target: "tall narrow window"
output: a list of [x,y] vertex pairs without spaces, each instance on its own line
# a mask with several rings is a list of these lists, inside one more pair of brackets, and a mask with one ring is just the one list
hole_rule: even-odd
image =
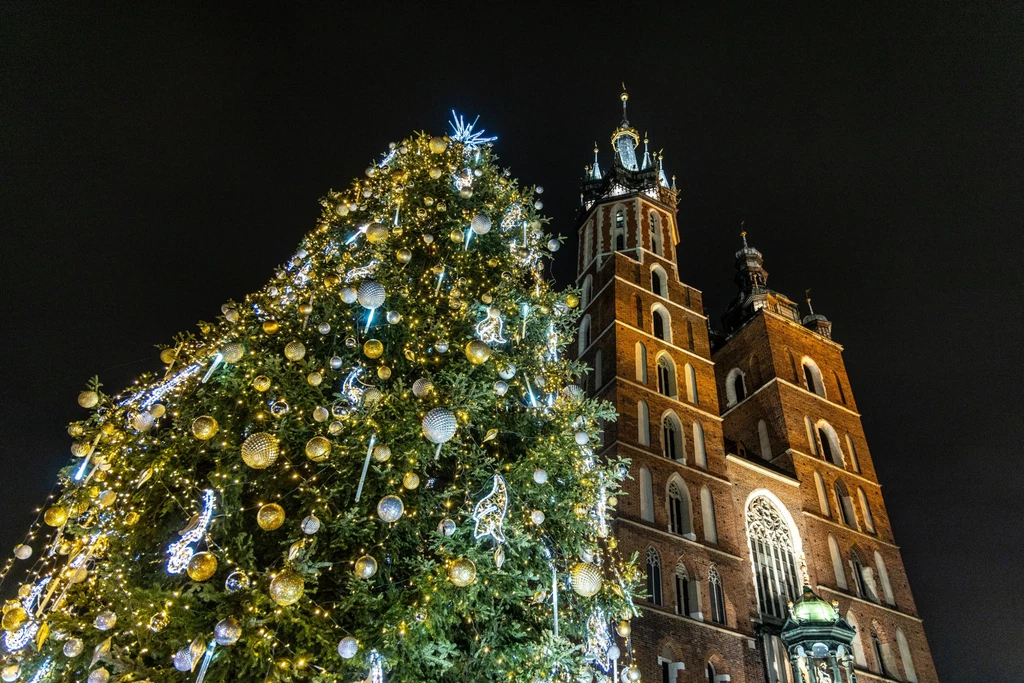
[[907,639],[902,630],[896,629],[896,638],[901,660],[903,665],[906,680],[910,683],[917,683],[918,679],[912,656]]
[[584,241],[583,258],[584,264],[589,264],[592,259],[593,245],[593,236],[594,228],[593,221],[586,226],[584,233]]
[[655,265],[651,270],[651,282],[652,292],[663,297],[668,297],[668,277],[666,272],[660,265]]
[[642,399],[637,402],[637,417],[638,439],[639,444],[645,446],[650,446],[650,430],[649,411],[647,403]]
[[845,482],[837,480],[834,485],[834,489],[838,505],[838,509],[840,518],[843,523],[852,528],[857,529],[856,519],[852,500]]
[[856,551],[851,550],[851,563],[858,595],[874,602],[878,602],[877,590],[871,570],[864,565]]
[[688,362],[685,365],[686,392],[687,401],[694,404],[698,404],[699,400],[695,370]]
[[588,347],[589,347],[591,339],[591,318],[589,314],[585,314],[581,322],[578,343],[578,351],[581,356]]
[[873,627],[870,634],[871,643],[876,663],[876,672],[888,677],[893,677],[887,664],[883,645],[879,636]]
[[639,478],[640,490],[640,496],[641,518],[645,521],[654,522],[654,507],[652,477],[650,471],[645,467],[641,465]]
[[667,354],[663,354],[657,358],[658,386],[659,393],[666,396],[673,397],[676,395],[676,388],[675,367],[671,360]]
[[635,347],[636,380],[647,385],[648,374],[647,363],[647,353],[645,345],[641,342],[636,342]]
[[643,331],[644,328],[643,304],[640,295],[635,295],[636,321],[637,327]]
[[688,492],[685,485],[677,479],[669,484],[668,491],[669,523],[669,531],[679,535],[692,535],[692,524],[690,512],[690,504]]
[[837,587],[846,590],[848,586],[842,561],[841,554],[838,543],[833,534],[828,534],[828,545]]
[[648,601],[655,605],[662,606],[662,593],[661,578],[660,557],[656,550],[649,548],[646,554],[647,588]]
[[671,332],[671,321],[669,313],[665,307],[659,304],[654,306],[652,311],[653,325],[653,333],[656,338],[672,343]]
[[695,421],[692,428],[693,434],[693,440],[694,460],[696,465],[703,468],[707,468],[707,462],[706,447],[703,427],[699,422]]
[[817,426],[818,435],[820,440],[821,454],[824,459],[840,467],[845,468],[845,464],[837,435],[834,429],[831,425],[824,421],[820,421]]
[[717,524],[713,496],[709,488],[705,485],[701,490],[701,503],[704,531],[704,538],[709,543],[718,544]]
[[846,438],[847,449],[850,455],[851,461],[851,467],[854,472],[860,473],[861,470],[854,444],[850,435],[847,433]]
[[808,357],[804,357],[802,361],[806,383],[808,390],[822,397],[826,396],[822,379],[821,373],[816,363]]
[[815,471],[814,474],[814,478],[819,504],[819,509],[822,515],[827,516],[831,516],[830,507],[823,479],[819,472]]
[[837,387],[841,402],[845,405],[847,402],[842,383],[838,374],[834,369],[833,371],[834,379]]
[[856,632],[853,641],[853,652],[856,665],[862,668],[867,668],[867,662],[862,640],[862,632],[859,626],[856,618],[852,611],[846,612],[846,620],[848,624],[853,627]]
[[811,455],[819,456],[819,452],[814,428],[809,417],[805,416],[804,418],[806,433],[810,449]]
[[598,349],[595,354],[594,366],[595,392],[603,386],[603,362],[601,349]]
[[615,222],[615,251],[623,251],[626,247],[626,238],[624,216],[624,214],[621,210],[616,213]]
[[692,612],[690,589],[690,580],[685,566],[681,562],[676,565],[675,576],[676,600],[676,613],[685,616],[690,616]]
[[687,339],[688,347],[691,351],[695,350],[695,344],[693,324],[691,320],[687,320]]
[[767,424],[765,420],[761,419],[758,423],[758,433],[760,445],[760,455],[765,460],[772,460],[772,455],[771,444],[769,436]]
[[689,308],[692,307],[692,302],[691,289],[687,286],[684,291],[685,291],[684,302],[685,300],[685,306]]
[[726,379],[726,389],[727,405],[731,407],[744,399],[746,395],[744,376],[743,372],[738,368],[733,368],[728,373]]
[[865,528],[869,533],[875,533],[875,527],[869,503],[866,494],[862,488],[858,487],[858,496]]
[[583,284],[581,296],[581,308],[584,309],[588,306],[591,300],[592,292],[592,275],[587,274]]
[[895,604],[894,596],[885,563],[879,551],[874,552],[875,563],[879,578],[882,585],[882,590],[885,601],[891,605]]
[[789,357],[793,379],[793,383],[799,384],[799,377],[797,373],[795,358],[792,352],[787,347],[787,353]]
[[682,429],[678,418],[671,412],[664,416],[663,421],[662,448],[664,456],[675,461],[684,461],[684,452],[682,440]]
[[652,251],[659,256],[663,256],[660,222],[656,213],[652,211],[649,215],[650,224],[651,246]]
[[713,622],[720,624],[726,624],[725,614],[724,593],[720,575],[715,565],[711,565],[708,578],[711,613],[711,618]]
[[751,500],[746,512],[748,537],[756,582],[759,612],[780,619],[784,618],[787,601],[796,599],[799,593],[797,578],[793,537],[789,526],[773,503],[766,496],[757,496]]

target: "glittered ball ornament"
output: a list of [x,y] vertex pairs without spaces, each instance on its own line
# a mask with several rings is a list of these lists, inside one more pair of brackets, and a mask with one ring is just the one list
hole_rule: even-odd
[[280,448],[277,438],[272,434],[265,432],[257,432],[246,438],[241,447],[241,454],[244,462],[254,469],[264,469],[274,464],[279,456]]
[[109,683],[110,675],[106,668],[101,668],[95,670],[90,673],[87,679],[87,683]]
[[44,514],[44,522],[49,526],[54,527],[58,527],[64,524],[68,519],[68,512],[65,507],[57,505],[48,508]]
[[474,339],[467,343],[464,350],[466,357],[472,365],[479,365],[484,363],[491,357],[491,348],[483,341]]
[[64,655],[70,658],[74,658],[80,655],[84,650],[84,643],[80,638],[74,637],[66,641],[62,650]]
[[201,416],[192,421],[191,430],[194,436],[200,440],[208,440],[215,436],[218,431],[219,427],[217,420],[210,416]]
[[134,414],[131,419],[131,424],[132,428],[139,432],[146,432],[152,429],[155,425],[155,418],[148,411],[143,411]]
[[416,489],[420,483],[420,477],[416,474],[412,472],[408,472],[403,475],[402,483],[404,488],[411,490]]
[[534,510],[531,514],[531,520],[533,524],[539,526],[543,524],[546,518],[545,513],[540,510]]
[[93,391],[84,391],[79,394],[77,399],[80,406],[87,409],[95,407],[99,402],[99,396],[97,392]]
[[295,603],[301,598],[304,592],[304,579],[297,573],[290,569],[285,569],[274,577],[270,584],[269,591],[270,596],[275,603],[280,606],[287,606]]
[[[313,419],[317,422],[323,422],[327,421],[330,417],[330,413],[325,407],[319,406],[313,411]],[[333,431],[330,431],[331,434],[337,434]]]
[[400,519],[404,512],[404,503],[396,496],[390,495],[384,497],[378,502],[377,509],[378,517],[383,521],[389,523],[395,522]]
[[434,408],[427,412],[422,421],[423,432],[428,441],[435,444],[442,444],[452,439],[457,429],[457,420],[455,415],[451,410],[444,408]]
[[175,669],[181,672],[190,672],[192,669],[192,658],[188,646],[177,651],[173,657],[172,661]]
[[71,447],[71,452],[74,457],[84,457],[90,453],[93,447],[87,442],[74,442]]
[[104,631],[112,629],[116,624],[117,620],[117,616],[113,611],[106,610],[97,615],[94,620],[94,626],[99,630]]
[[363,348],[363,352],[366,357],[372,359],[377,359],[384,353],[384,346],[382,342],[376,339],[370,339],[365,342]]
[[251,582],[248,576],[244,572],[236,571],[228,575],[225,581],[225,590],[229,593],[234,593],[242,590],[246,590],[251,586]]
[[443,137],[435,136],[430,139],[429,144],[429,149],[432,154],[443,154],[447,147],[447,142]]
[[332,448],[330,441],[324,437],[320,436],[316,436],[308,440],[305,446],[305,456],[314,462],[321,462],[327,459],[330,455]]
[[20,544],[15,547],[14,553],[16,558],[20,560],[25,560],[29,559],[33,555],[33,551],[32,547],[26,544]]
[[356,289],[352,287],[346,287],[341,290],[340,295],[343,302],[347,304],[352,304],[356,302],[358,298]]
[[289,360],[294,361],[300,360],[305,356],[306,350],[304,345],[300,342],[296,341],[292,341],[287,344],[284,349],[284,354]]
[[311,514],[303,519],[300,525],[301,530],[308,535],[313,535],[317,533],[321,527],[321,521],[315,515]]
[[381,444],[374,447],[372,453],[374,459],[378,462],[385,462],[391,458],[392,452],[390,448],[387,445]]
[[258,512],[257,519],[258,524],[264,531],[272,531],[281,527],[285,521],[286,515],[284,509],[278,503],[271,503],[262,506]]
[[365,235],[366,234],[367,241],[374,244],[382,243],[388,238],[388,227],[380,223],[373,223],[367,227]]
[[490,217],[484,214],[476,214],[471,220],[470,226],[473,232],[478,235],[482,235],[488,233],[492,226]]
[[256,390],[260,392],[264,392],[270,389],[272,383],[269,377],[262,375],[260,375],[253,379],[252,385]]
[[364,579],[370,579],[376,574],[378,565],[376,560],[372,556],[364,555],[356,561],[354,569],[357,576]]
[[214,638],[218,645],[225,646],[231,645],[238,641],[242,633],[242,628],[238,620],[234,617],[228,617],[218,622],[214,628]]
[[237,342],[226,343],[221,349],[220,353],[224,362],[231,364],[236,363],[242,359],[244,355],[244,348],[242,344]]
[[218,565],[218,561],[215,555],[209,552],[201,552],[194,555],[190,560],[187,566],[187,571],[188,575],[193,581],[202,582],[211,578],[216,572]]
[[472,560],[465,558],[461,558],[452,562],[448,569],[448,578],[455,586],[462,587],[468,586],[474,582],[476,578],[476,567]]
[[380,307],[384,302],[386,298],[386,291],[383,285],[371,280],[361,282],[357,290],[357,299],[360,305],[367,309],[375,309]]
[[433,388],[433,384],[429,379],[423,378],[418,378],[413,384],[412,390],[414,395],[418,398],[421,398],[429,393]]
[[26,623],[29,617],[28,613],[22,606],[16,606],[4,612],[2,620],[0,624],[4,630],[9,632],[17,630]]
[[591,597],[597,594],[603,585],[603,581],[600,570],[596,565],[586,562],[578,562],[571,568],[570,572],[571,584],[574,591],[578,594],[584,597]]
[[357,653],[359,648],[357,639],[350,637],[344,637],[339,643],[337,649],[339,655],[344,659],[352,659]]

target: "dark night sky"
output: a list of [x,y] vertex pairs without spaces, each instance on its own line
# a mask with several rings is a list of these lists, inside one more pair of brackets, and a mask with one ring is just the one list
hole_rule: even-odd
[[[0,322],[0,547],[6,555],[26,528],[69,453],[65,423],[81,415],[74,396],[95,373],[114,391],[159,362],[153,345],[218,314],[221,302],[259,288],[313,225],[322,193],[346,185],[390,142],[419,129],[442,133],[452,106],[499,135],[498,154],[524,182],[544,184],[546,209],[563,235],[573,233],[579,178],[595,138],[609,163],[608,137],[618,121],[619,80],[630,86],[631,120],[665,151],[667,171],[679,175],[682,278],[703,291],[715,322],[733,293],[731,266],[742,218],[772,274],[771,285],[797,299],[812,286],[816,308],[835,322],[909,576],[943,681],[1023,680],[1024,471],[1020,465],[1024,405],[1019,396],[1024,273],[1021,263],[1024,207],[1024,13],[1019,6],[891,3],[815,12],[661,6],[535,12],[522,5],[347,7],[303,7],[300,13],[254,17],[250,6],[222,12],[145,4],[131,8],[48,7],[40,3],[4,3],[0,8],[0,213],[3,259]],[[555,268],[563,284],[574,274],[574,234]]]

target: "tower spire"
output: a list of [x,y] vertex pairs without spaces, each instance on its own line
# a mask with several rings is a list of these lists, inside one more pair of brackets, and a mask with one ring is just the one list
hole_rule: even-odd
[[641,166],[641,170],[645,170],[651,167],[651,158],[648,150],[648,146],[649,140],[646,132],[645,132],[643,141],[644,143],[644,152],[643,161]]
[[598,180],[602,178],[602,176],[598,160],[598,153],[599,149],[596,140],[594,146],[594,162],[590,178],[594,180]]
[[746,237],[747,233],[745,229],[745,220],[741,220],[741,235],[743,242],[743,248],[745,249],[749,248]]
[[811,316],[813,316],[814,312],[812,304],[812,300],[810,296],[811,289],[809,288],[805,290],[805,297]]
[[623,91],[620,96],[623,110],[623,118],[618,128],[613,132],[611,140],[616,156],[616,162],[626,170],[639,171],[635,152],[640,140],[638,132],[630,126],[627,116],[627,102],[629,97],[623,82]]
[[627,114],[627,102],[629,98],[624,82],[622,82],[622,92],[620,96],[622,103],[622,120],[621,127],[628,128],[629,124]]

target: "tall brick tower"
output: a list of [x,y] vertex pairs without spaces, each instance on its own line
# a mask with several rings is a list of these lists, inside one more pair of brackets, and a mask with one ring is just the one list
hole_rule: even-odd
[[724,335],[716,335],[713,349],[700,291],[680,281],[677,259],[676,189],[663,172],[661,155],[652,155],[628,120],[626,92],[622,94],[622,121],[612,134],[613,162],[602,171],[598,147],[584,178],[579,226],[578,283],[582,290],[578,356],[593,368],[586,390],[615,404],[620,418],[604,430],[603,454],[631,458],[631,478],[617,508],[616,535],[625,554],[637,553],[646,577],[646,596],[630,637],[646,681],[695,682],[825,683],[812,658],[788,652],[780,636],[792,600],[818,606],[858,631],[851,647],[840,648],[833,679],[932,681],[938,680],[890,526],[841,355],[842,347],[831,339],[831,323],[822,315],[801,316],[797,303],[769,289],[761,253],[745,244],[736,255],[738,295],[723,317]]

